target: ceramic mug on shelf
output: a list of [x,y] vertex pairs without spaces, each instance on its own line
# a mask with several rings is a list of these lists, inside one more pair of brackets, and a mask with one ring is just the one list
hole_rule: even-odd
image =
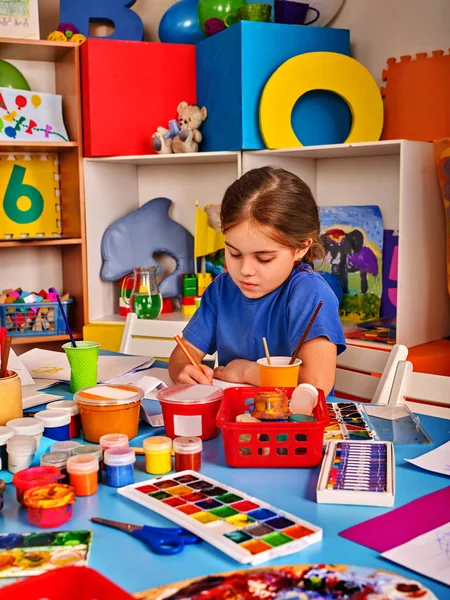
[[233,13],[228,14],[223,20],[227,28],[241,21],[248,20],[246,21],[266,22],[270,22],[271,10],[272,8],[270,4],[250,4],[241,6]]
[[[299,25],[310,25],[316,22],[320,16],[320,12],[308,3],[299,2],[288,0],[275,0],[274,5],[275,22],[277,23]],[[311,20],[306,21],[309,10],[310,11],[316,14]]]

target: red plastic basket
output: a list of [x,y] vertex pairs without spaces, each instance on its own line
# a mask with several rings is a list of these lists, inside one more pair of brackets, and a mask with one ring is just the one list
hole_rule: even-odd
[[133,600],[133,596],[127,593],[108,579],[96,571],[88,567],[65,567],[53,570],[36,577],[29,577],[20,582],[0,589],[0,600],[103,600]]
[[290,399],[294,388],[237,387],[225,389],[220,410],[217,419],[217,425],[222,431],[226,461],[229,466],[254,468],[261,467],[310,467],[318,465],[322,458],[324,429],[329,423],[329,417],[324,392],[320,390],[317,404],[313,412],[316,421],[299,423],[291,422],[276,422],[244,423],[235,421],[236,416],[245,413],[253,402],[254,395],[260,391],[267,391],[280,390],[286,393]]

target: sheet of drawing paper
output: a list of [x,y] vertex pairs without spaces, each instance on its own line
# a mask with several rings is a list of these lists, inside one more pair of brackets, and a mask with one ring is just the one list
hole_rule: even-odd
[[413,459],[404,459],[409,462],[424,469],[449,476],[450,476],[450,440],[444,444],[433,450]]
[[450,586],[450,521],[448,523],[415,538],[382,554],[382,556],[409,569],[447,585]]
[[380,552],[384,552],[405,543],[418,536],[428,532],[447,523],[449,519],[450,495],[450,486],[435,492],[431,493],[394,510],[349,528],[339,533],[340,536]]

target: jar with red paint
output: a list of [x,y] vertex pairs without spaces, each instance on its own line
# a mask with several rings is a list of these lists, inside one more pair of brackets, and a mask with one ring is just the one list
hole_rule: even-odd
[[187,470],[200,471],[201,465],[202,440],[198,437],[178,437],[173,440],[173,450],[175,454],[175,469],[177,472]]

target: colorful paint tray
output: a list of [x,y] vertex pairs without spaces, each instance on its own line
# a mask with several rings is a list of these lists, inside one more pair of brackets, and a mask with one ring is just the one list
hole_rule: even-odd
[[[242,564],[258,565],[285,555],[293,554],[322,539],[322,529],[297,517],[203,475],[193,471],[182,471],[175,476],[164,476],[130,485],[119,489],[117,493],[164,516],[190,531]],[[206,482],[212,490],[216,489],[217,495],[208,497],[215,502],[212,509],[202,501],[191,501],[188,494],[184,495],[185,505],[172,506],[153,493],[148,494],[149,484],[155,486],[167,480],[174,480],[178,483],[186,474],[195,477],[195,481],[191,481],[189,485],[193,485],[197,482]],[[196,492],[197,487],[192,488],[192,493]],[[170,493],[170,488],[165,488],[166,492]]]
[[324,437],[324,443],[333,440],[350,440],[371,442],[371,441],[379,439],[375,431],[371,428],[363,407],[357,403],[351,402],[340,402],[336,403],[327,403],[327,406],[330,419],[330,424],[325,428]]

